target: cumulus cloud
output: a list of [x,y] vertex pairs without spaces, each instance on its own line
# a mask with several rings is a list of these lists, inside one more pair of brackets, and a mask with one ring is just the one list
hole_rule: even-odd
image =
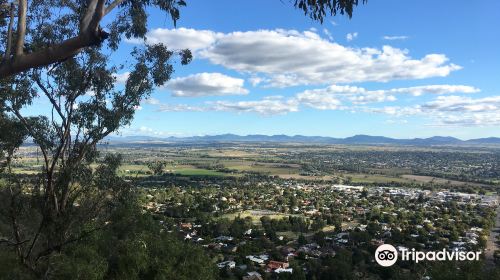
[[[198,50],[206,48],[215,42],[219,36],[222,36],[223,34],[208,30],[199,30],[188,28],[182,28],[168,29],[159,28],[149,31],[146,36],[146,44],[154,44],[163,43],[170,49],[178,50],[187,48],[194,52]],[[130,39],[129,42],[134,43],[142,43],[142,41],[135,39]]]
[[298,102],[294,99],[285,99],[280,96],[271,96],[257,101],[241,101],[237,102],[219,101],[213,103],[211,109],[215,111],[228,111],[242,113],[256,113],[262,115],[271,115],[284,114],[292,112],[296,112],[299,110],[298,106]]
[[408,121],[404,119],[389,119],[384,122],[387,124],[404,124],[408,123]]
[[362,104],[380,102],[391,101],[395,101],[398,99],[393,95],[388,95],[381,91],[375,91],[371,92],[367,92],[362,94],[356,95],[349,97],[349,99],[352,103],[357,104]]
[[409,38],[409,36],[402,35],[398,36],[386,36],[388,35],[381,37],[385,40],[405,40]]
[[177,136],[182,135],[182,134],[159,130],[155,129],[145,126],[142,126],[138,127],[127,127],[122,129],[119,133],[114,135],[133,136],[139,135],[144,136],[166,137],[169,136]]
[[346,36],[346,40],[348,41],[351,41],[357,38],[358,37],[358,33],[356,32],[352,33],[348,33]]
[[391,47],[386,45],[381,49],[366,48],[362,49],[345,47],[339,44],[321,39],[309,34],[287,31],[278,31],[260,30],[262,31],[238,32],[230,33],[219,39],[217,43],[201,53],[203,57],[208,59],[213,63],[241,72],[266,74],[267,86],[280,87],[309,84],[346,83],[373,81],[382,82],[399,79],[419,79],[438,76],[445,76],[461,67],[447,63],[448,59],[444,54],[430,54],[419,60],[411,59],[406,51]]
[[[197,112],[206,111],[222,111],[244,113],[254,113],[262,115],[271,115],[284,114],[298,111],[303,107],[308,107],[320,110],[351,110],[357,112],[388,114],[394,116],[404,116],[421,114],[425,113],[431,115],[434,113],[429,109],[432,107],[444,107],[445,99],[449,103],[455,101],[455,97],[451,96],[448,100],[443,98],[447,96],[442,96],[434,101],[412,107],[388,106],[371,108],[362,105],[372,103],[389,102],[396,101],[396,94],[414,94],[417,87],[419,94],[426,93],[442,94],[452,92],[477,92],[477,89],[466,86],[444,85],[436,85],[380,90],[370,90],[360,87],[345,85],[333,85],[326,88],[306,90],[289,97],[277,96],[266,97],[260,100],[246,101],[224,101],[206,102],[202,105],[170,104],[159,104],[155,101],[154,103],[159,106],[159,111],[179,112],[180,111],[193,111]],[[486,99],[487,102],[494,102],[490,99]],[[425,88],[432,90],[421,90]]]
[[392,106],[386,106],[378,108],[372,108],[366,107],[360,108],[360,111],[371,113],[376,113],[385,114],[398,117],[403,116],[408,116],[420,114],[422,113],[422,111],[419,105],[417,105],[412,107]]
[[500,96],[495,96],[475,99],[467,97],[455,96],[440,96],[435,100],[427,103],[423,105],[424,110],[425,109],[443,112],[491,112],[500,111]]
[[243,95],[248,94],[248,90],[243,87],[244,83],[244,79],[235,78],[219,73],[200,73],[196,74],[193,74],[186,77],[175,78],[167,83],[165,87],[171,91],[173,96],[180,97],[190,97],[213,96],[238,95]]
[[213,63],[239,72],[261,77],[261,83],[269,87],[283,87],[299,85],[311,85],[364,82],[371,81],[384,82],[403,79],[407,80],[446,76],[462,67],[449,62],[445,54],[428,54],[421,58],[417,59],[410,57],[408,51],[388,46],[380,48],[361,48],[347,47],[320,37],[317,33],[311,31],[281,30],[283,29],[224,33],[219,33],[208,30],[180,29],[156,29],[147,34],[147,42],[162,42],[177,48],[191,48],[197,52],[197,57],[206,59]]
[[254,113],[265,116],[284,114],[299,111],[298,102],[294,99],[286,99],[281,96],[269,96],[260,100],[248,101],[239,101],[235,102],[231,101],[223,101],[207,102],[202,105],[197,105],[193,106],[184,104],[162,104],[158,105],[158,111],[163,112],[203,112],[210,111],[244,113]]
[[310,107],[322,110],[333,110],[337,109],[341,105],[341,101],[332,95],[319,91],[308,91],[301,93],[297,94],[296,98],[300,103]]
[[404,88],[400,88],[392,89],[387,92],[392,93],[407,93],[411,94],[415,96],[419,96],[426,93],[437,94],[463,93],[475,93],[480,92],[480,89],[471,86],[459,85],[426,85],[424,86],[420,86]]
[[202,106],[195,106],[184,104],[170,104],[160,103],[162,104],[158,104],[158,108],[157,111],[160,112],[200,112],[209,111],[209,108]]
[[472,93],[479,92],[479,89],[473,87],[461,85],[430,85],[414,87],[400,88],[381,90],[368,90],[362,87],[333,85],[326,88],[320,89],[307,90],[297,95],[297,99],[302,103],[308,106],[319,109],[336,109],[340,103],[339,99],[344,99],[356,104],[364,104],[378,102],[389,102],[397,100],[395,94],[411,94],[417,96],[427,93],[431,94],[462,93]]
[[432,101],[419,105],[406,107],[392,106],[388,106],[380,108],[362,108],[364,112],[387,114],[393,116],[406,116],[417,115],[422,116],[433,121],[428,125],[437,126],[500,126],[500,96],[495,96],[479,98],[473,98],[453,95],[451,96],[439,96]]
[[477,126],[481,127],[492,126],[500,126],[500,113],[494,112],[477,114],[453,115],[447,115],[439,116],[436,122],[430,124],[428,125],[435,126],[440,126],[463,127],[472,127]]

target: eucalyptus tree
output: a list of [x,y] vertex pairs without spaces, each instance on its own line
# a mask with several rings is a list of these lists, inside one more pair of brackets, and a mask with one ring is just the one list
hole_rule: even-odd
[[[185,65],[193,59],[189,50],[171,50],[162,44],[150,45],[134,49],[129,65],[113,65],[108,55],[117,50],[123,38],[145,38],[147,31],[147,9],[156,8],[170,15],[175,25],[180,15],[180,8],[187,4],[182,0],[0,0],[0,169],[2,177],[0,181],[0,248],[12,248],[19,261],[39,278],[51,271],[51,258],[68,246],[113,223],[110,217],[119,196],[128,190],[126,183],[115,175],[120,162],[120,156],[107,155],[104,159],[98,157],[97,143],[121,127],[130,123],[141,101],[149,96],[154,88],[169,80],[174,70],[173,60]],[[321,21],[327,14],[346,13],[351,17],[353,6],[358,5],[358,0],[296,0],[293,4],[313,19]],[[21,144],[28,139],[37,146],[42,156],[42,163],[38,172],[31,176],[21,176],[12,170],[12,160]],[[124,66],[131,72],[124,86],[117,86],[115,75]],[[31,105],[42,100],[47,103],[38,114],[30,113]]]
[[[9,130],[0,137],[0,145],[6,157],[6,181],[0,191],[1,202],[0,233],[2,243],[15,249],[20,261],[36,273],[40,273],[40,266],[46,268],[51,256],[69,244],[76,242],[112,222],[109,217],[117,196],[127,190],[126,183],[115,175],[120,162],[120,156],[108,155],[95,167],[91,166],[98,158],[97,144],[107,136],[130,123],[141,100],[147,98],[154,88],[169,80],[173,71],[173,61],[178,59],[181,64],[190,62],[190,53],[186,51],[174,52],[159,44],[133,50],[134,63],[125,85],[117,86],[115,75],[118,67],[111,65],[107,56],[103,54],[99,46],[83,50],[78,55],[51,66],[31,70],[0,81],[0,107],[2,111],[0,126]],[[12,172],[9,165],[16,148],[29,137],[42,153],[42,166],[37,175],[29,180]],[[41,100],[48,103],[41,115],[35,116],[27,113],[32,103]]]
[[[185,0],[29,0],[0,0],[0,45],[2,45],[0,63],[0,78],[23,72],[30,69],[48,65],[59,62],[74,56],[87,48],[98,45],[105,41],[112,50],[116,50],[122,37],[129,37],[145,38],[147,31],[148,8],[158,9],[170,15],[175,25],[180,16],[180,8],[186,5]],[[288,0],[298,9],[311,18],[322,22],[327,15],[346,14],[351,18],[354,8],[361,0]],[[205,5],[210,5],[208,0]],[[106,25],[100,26],[105,21]]]

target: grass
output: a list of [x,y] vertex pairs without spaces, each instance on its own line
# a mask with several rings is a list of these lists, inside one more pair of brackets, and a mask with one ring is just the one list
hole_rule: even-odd
[[413,181],[412,180],[404,178],[394,177],[375,174],[347,174],[346,177],[351,177],[352,179],[351,183],[389,183],[393,182],[402,183],[410,183]]
[[239,216],[242,218],[250,217],[252,219],[252,223],[255,225],[261,225],[260,217],[266,216],[272,219],[280,219],[288,217],[289,216],[293,214],[284,214],[276,212],[272,212],[272,214],[257,214],[260,212],[257,210],[245,210],[235,213],[230,213],[222,215],[221,218],[226,218],[230,220],[234,220],[235,218]]
[[183,169],[172,170],[173,173],[182,175],[187,176],[228,176],[229,174],[212,170],[203,169],[187,168],[181,168]]
[[466,182],[462,181],[452,180],[441,178],[429,176],[411,175],[402,175],[403,178],[406,178],[416,182],[427,183],[433,182],[439,184],[449,184],[455,186],[471,185],[474,186],[483,186],[483,184],[471,182]]

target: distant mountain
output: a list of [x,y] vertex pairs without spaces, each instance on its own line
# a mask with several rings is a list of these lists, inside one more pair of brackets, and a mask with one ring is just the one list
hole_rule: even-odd
[[401,140],[391,138],[382,136],[357,135],[354,136],[345,138],[340,140],[340,143],[347,144],[392,144],[396,143]]
[[496,137],[487,137],[489,138],[485,138],[473,139],[465,141],[465,142],[469,143],[480,144],[500,144],[500,138]]
[[166,138],[147,136],[118,136],[108,137],[106,140],[112,144],[117,143],[176,143],[183,142],[187,143],[200,142],[204,143],[217,142],[266,142],[289,143],[308,143],[370,145],[408,145],[419,146],[442,145],[500,145],[500,138],[494,137],[466,140],[462,140],[452,137],[436,136],[428,138],[398,139],[381,136],[360,135],[344,138],[338,138],[318,136],[310,136],[296,135],[292,136],[284,135],[261,135],[259,134],[243,136],[234,134],[223,134],[219,135],[198,136],[186,137],[166,137]]

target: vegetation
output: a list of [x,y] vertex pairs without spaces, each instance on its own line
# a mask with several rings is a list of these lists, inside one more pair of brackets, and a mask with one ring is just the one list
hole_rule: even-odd
[[[428,150],[368,149],[361,147],[262,145],[229,143],[230,149],[215,147],[118,147],[102,144],[107,137],[132,121],[140,102],[171,78],[175,63],[188,64],[192,58],[190,50],[171,50],[159,43],[134,48],[126,65],[112,65],[108,53],[117,50],[122,38],[145,38],[147,33],[147,9],[156,8],[168,14],[176,25],[184,0],[123,0],[55,1],[0,0],[0,132],[0,279],[239,279],[250,276],[260,279],[332,279],[443,278],[483,279],[498,276],[498,269],[478,263],[399,264],[387,270],[374,265],[373,254],[377,244],[384,242],[421,249],[457,249],[483,250],[495,220],[495,193],[499,178],[499,153],[496,147],[473,150],[434,149]],[[351,17],[358,0],[296,0],[290,2],[307,16],[322,22],[327,15],[346,14]],[[49,102],[45,115],[28,115],[25,110],[41,96]],[[116,73],[125,67],[131,71],[123,88],[116,86]],[[365,188],[333,185],[361,183]]]
[[[43,1],[33,0],[28,4],[28,0],[11,1],[7,0],[0,0],[0,32],[7,35],[0,37],[0,44],[3,48],[0,61],[0,78],[22,73],[34,68],[47,66],[67,59],[79,54],[83,51],[106,43],[110,50],[116,50],[123,37],[130,38],[134,37],[144,39],[147,33],[147,9],[152,8],[160,10],[172,18],[174,25],[180,17],[180,8],[187,5],[185,0],[135,0]],[[345,14],[351,17],[355,6],[358,5],[359,0],[322,0],[318,1],[304,0],[295,0],[294,6],[302,11],[313,19],[321,21],[329,14],[334,15],[338,13]],[[107,30],[99,24],[105,19],[108,21]],[[185,50],[183,54],[191,56],[189,51]]]

